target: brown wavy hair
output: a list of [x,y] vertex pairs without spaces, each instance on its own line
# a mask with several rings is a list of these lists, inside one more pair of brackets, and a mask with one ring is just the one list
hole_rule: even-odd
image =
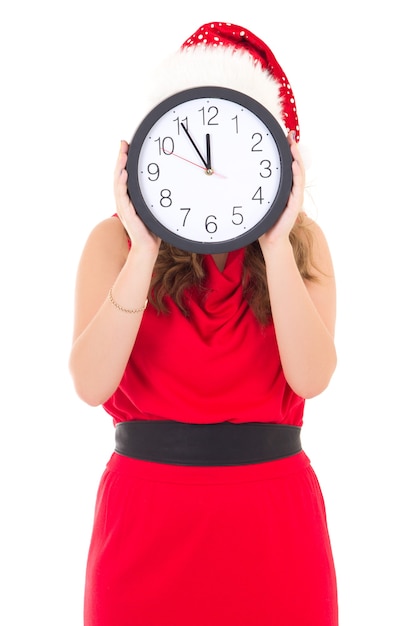
[[[170,296],[184,314],[188,315],[187,299],[191,294],[204,298],[205,289],[204,282],[206,274],[203,263],[204,255],[182,251],[162,241],[157,260],[154,269],[149,298],[152,303],[159,312],[164,313],[168,311],[165,301],[165,296]],[[262,252],[258,240],[246,247],[245,251],[242,281],[245,296],[256,317],[261,324],[267,324],[271,317],[271,310],[267,283],[266,270]],[[312,234],[308,224],[308,219],[304,213],[300,215],[290,234],[290,240],[297,265],[301,275],[304,279],[314,281],[318,279],[312,257]]]

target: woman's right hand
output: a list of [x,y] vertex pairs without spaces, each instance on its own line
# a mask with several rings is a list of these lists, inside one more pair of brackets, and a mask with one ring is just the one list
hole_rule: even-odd
[[158,253],[161,241],[159,237],[150,232],[149,230],[138,216],[128,194],[127,187],[127,180],[128,176],[126,168],[129,146],[125,140],[121,141],[120,149],[114,173],[114,191],[117,213],[129,237],[131,244],[131,249],[139,249],[143,252],[146,248],[156,256]]
[[[78,395],[87,403],[95,406],[103,403],[115,392],[123,375],[137,337],[149,293],[152,276],[161,241],[149,231],[137,215],[127,191],[127,173],[126,169],[128,144],[122,141],[114,175],[114,189],[118,218],[109,217],[98,224],[90,234],[82,253],[77,274],[75,306],[74,337],[70,358],[70,369]],[[130,240],[130,250],[128,245],[127,236]],[[131,315],[127,311],[137,311]]]

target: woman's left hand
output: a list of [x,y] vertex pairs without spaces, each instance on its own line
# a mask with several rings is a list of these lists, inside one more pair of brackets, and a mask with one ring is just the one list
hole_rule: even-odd
[[289,133],[288,140],[293,160],[292,166],[293,182],[287,205],[276,224],[263,235],[259,239],[262,250],[284,239],[288,241],[289,235],[303,207],[305,182],[305,171],[300,152],[297,143],[293,137],[293,133]]

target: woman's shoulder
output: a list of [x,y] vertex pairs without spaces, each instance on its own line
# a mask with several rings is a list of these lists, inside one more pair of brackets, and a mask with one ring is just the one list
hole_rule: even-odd
[[106,239],[107,237],[112,239],[117,238],[123,239],[126,241],[128,241],[126,232],[120,220],[116,214],[105,218],[96,224],[92,229],[89,235],[88,239]]
[[309,232],[314,233],[319,233],[324,234],[318,222],[305,212],[301,212],[298,217],[297,223]]
[[322,228],[319,223],[306,213],[302,213],[301,212],[297,221],[300,228],[300,232],[301,236],[304,234],[310,241],[313,245],[318,246],[323,246],[327,249],[327,241],[326,236]]
[[89,233],[84,248],[82,258],[87,259],[89,263],[94,259],[99,263],[106,263],[113,259],[119,264],[124,262],[129,252],[129,240],[126,232],[119,218],[115,215],[104,219],[96,224]]
[[320,274],[330,275],[334,275],[333,265],[329,245],[325,234],[319,223],[306,213],[300,213],[297,223],[297,235],[309,251],[310,261],[310,270],[315,274],[314,269],[321,268]]
[[127,251],[128,251],[129,241],[126,231],[117,215],[113,215],[104,219],[96,224],[91,231],[87,239],[87,245],[110,246],[113,248],[118,247]]

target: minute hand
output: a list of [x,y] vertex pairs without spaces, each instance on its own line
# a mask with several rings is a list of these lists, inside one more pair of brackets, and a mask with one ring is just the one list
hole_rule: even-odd
[[182,122],[181,125],[183,129],[193,146],[204,165],[205,168],[208,169],[208,166],[206,161],[203,157],[194,141],[193,140],[186,127]]

